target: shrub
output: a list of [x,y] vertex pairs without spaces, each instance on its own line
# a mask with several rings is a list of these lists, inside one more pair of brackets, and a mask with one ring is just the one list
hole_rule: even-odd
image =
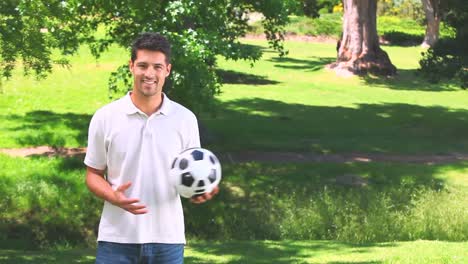
[[291,24],[287,25],[285,29],[287,33],[302,35],[321,36],[331,36],[340,37],[342,30],[342,23],[340,14],[321,14],[319,18],[296,17],[291,17]]
[[468,88],[468,55],[465,51],[466,47],[460,42],[454,39],[443,39],[438,41],[435,46],[422,53],[422,58],[419,63],[421,67],[420,72],[432,82],[438,82],[444,79],[449,80],[453,79],[463,88]]
[[417,35],[409,34],[397,31],[389,31],[382,34],[383,39],[389,42],[393,45],[404,46],[413,46],[421,44],[425,36],[421,35]]

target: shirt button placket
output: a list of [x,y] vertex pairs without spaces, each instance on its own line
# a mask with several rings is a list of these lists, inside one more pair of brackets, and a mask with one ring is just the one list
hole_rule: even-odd
[[150,137],[152,136],[150,122],[150,118],[147,118],[146,121],[144,132],[145,137]]

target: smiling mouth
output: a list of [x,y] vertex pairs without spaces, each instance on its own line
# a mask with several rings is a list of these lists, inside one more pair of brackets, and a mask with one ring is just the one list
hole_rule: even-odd
[[158,82],[149,80],[147,80],[142,81],[146,84],[155,84]]

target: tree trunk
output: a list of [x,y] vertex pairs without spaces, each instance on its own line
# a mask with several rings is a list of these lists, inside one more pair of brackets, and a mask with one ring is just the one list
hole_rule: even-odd
[[372,73],[380,75],[394,75],[396,72],[396,68],[391,62],[386,52],[380,48],[377,32],[376,22],[377,0],[343,0],[344,8],[343,35],[339,45],[337,61],[329,67],[338,71],[346,70],[354,74],[359,74]]
[[426,48],[435,46],[434,45],[437,41],[439,37],[440,16],[439,7],[440,3],[439,0],[422,0],[423,8],[425,13],[426,21],[427,21],[425,37],[421,46]]

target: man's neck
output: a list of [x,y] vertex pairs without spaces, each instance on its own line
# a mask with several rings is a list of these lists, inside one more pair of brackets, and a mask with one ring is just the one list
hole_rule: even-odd
[[163,96],[161,93],[155,95],[150,97],[144,96],[132,91],[130,94],[131,99],[134,105],[148,116],[152,116],[151,115],[159,110],[162,104]]

